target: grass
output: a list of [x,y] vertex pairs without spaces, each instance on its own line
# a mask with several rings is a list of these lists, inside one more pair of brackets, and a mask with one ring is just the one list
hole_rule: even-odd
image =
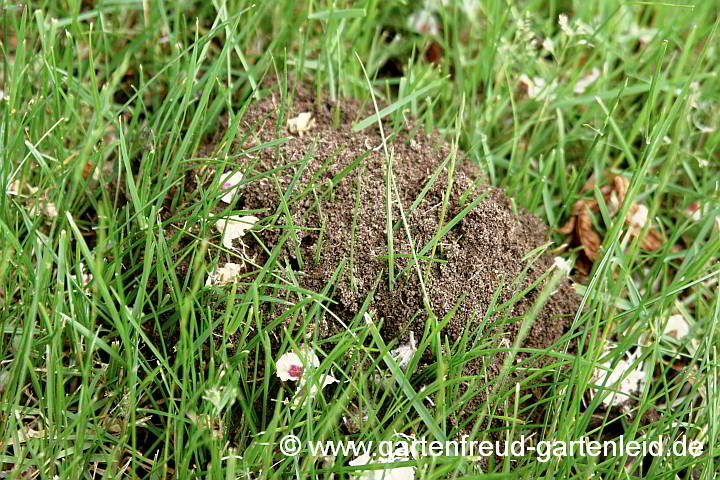
[[[409,32],[405,20],[420,6],[365,0],[344,9],[332,1],[213,2],[29,2],[3,0],[0,90],[0,191],[7,192],[16,181],[18,195],[0,195],[0,354],[2,473],[8,478],[334,478],[346,478],[352,454],[324,462],[306,453],[285,458],[277,444],[287,433],[312,441],[342,439],[343,417],[364,416],[355,440],[390,440],[395,431],[433,439],[452,439],[459,427],[448,422],[449,415],[479,390],[490,392],[476,420],[490,416],[503,422],[502,436],[509,441],[534,432],[536,439],[572,441],[622,427],[627,441],[674,437],[681,431],[704,445],[703,456],[655,457],[646,467],[647,478],[715,478],[718,452],[718,251],[718,67],[716,6],[707,1],[626,3],[557,1],[481,2],[473,15],[454,5],[437,13],[443,32],[435,39],[445,50],[437,65],[423,59],[430,38]],[[514,355],[521,345],[501,346],[500,339],[467,334],[454,346],[439,334],[446,319],[430,315],[417,350],[433,352],[437,363],[416,378],[417,357],[403,371],[377,331],[378,318],[368,324],[361,309],[343,336],[309,339],[321,358],[312,375],[336,375],[343,383],[296,411],[282,401],[293,394],[288,387],[272,398],[276,357],[270,350],[270,337],[278,339],[285,353],[304,341],[259,317],[261,302],[282,303],[299,285],[281,284],[276,269],[287,269],[278,245],[266,245],[271,259],[240,287],[204,288],[206,271],[216,267],[214,232],[208,220],[221,195],[218,178],[209,191],[183,192],[181,180],[194,161],[221,168],[238,160],[230,144],[239,137],[245,108],[268,91],[262,86],[267,75],[277,75],[281,127],[294,93],[285,80],[290,76],[313,81],[319,99],[351,97],[388,104],[379,113],[399,124],[410,114],[426,132],[438,130],[486,170],[487,178],[555,228],[563,224],[588,177],[610,171],[633,178],[621,216],[633,201],[643,202],[668,243],[656,251],[641,250],[620,221],[595,219],[604,236],[604,254],[579,290],[586,306],[552,354],[556,363],[532,375],[549,379],[544,424],[529,426],[524,386],[507,392],[500,383],[462,376],[465,362],[504,349]],[[498,476],[625,479],[639,474],[624,468],[628,457],[563,457],[544,462],[529,454],[489,466]],[[610,414],[601,410],[592,371],[621,361],[627,348],[637,348],[649,380],[630,408]],[[441,456],[398,463],[417,467],[416,478],[485,477],[478,464],[467,458]],[[305,292],[285,318],[304,327],[318,318],[332,284],[323,292]],[[229,123],[219,150],[206,157],[197,150],[225,114]],[[690,334],[680,341],[662,334],[665,320],[675,312],[689,319]],[[517,86],[520,76],[543,77],[546,87],[533,99]],[[601,75],[582,93],[575,92],[575,83],[597,68]],[[286,203],[260,223],[272,229],[287,213]],[[125,192],[98,187],[113,174],[123,178]],[[709,205],[697,221],[683,213],[694,201]],[[397,388],[378,389],[373,376],[389,372]],[[553,39],[552,52],[530,46],[530,40]],[[568,14],[572,36],[558,26],[558,15]],[[57,214],[41,214],[43,197],[55,206]],[[406,230],[405,218],[387,218],[387,225]],[[373,115],[354,124],[356,131],[377,122]],[[527,366],[507,361],[503,376]],[[175,268],[186,264],[192,274],[179,278]],[[578,356],[567,352],[573,338],[580,346]],[[352,370],[362,360],[372,364],[371,370]],[[435,245],[427,245],[418,256],[433,255]],[[488,432],[477,429],[473,439],[488,439]],[[279,244],[287,241],[294,230],[285,229]],[[556,249],[566,238],[553,233]],[[388,174],[388,199],[395,194]],[[169,225],[184,225],[167,236]],[[93,274],[85,287],[82,273]],[[612,341],[620,347],[604,353]]]

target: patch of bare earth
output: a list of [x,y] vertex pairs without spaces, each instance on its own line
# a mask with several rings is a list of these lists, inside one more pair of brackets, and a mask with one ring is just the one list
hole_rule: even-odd
[[[548,241],[545,224],[528,212],[513,213],[511,203],[502,190],[483,184],[471,164],[458,155],[447,211],[442,219],[444,197],[448,188],[450,148],[440,137],[421,134],[411,122],[393,133],[389,120],[384,123],[384,132],[391,137],[394,183],[392,212],[395,284],[389,288],[388,240],[386,233],[386,160],[378,125],[353,134],[352,123],[371,113],[367,106],[348,99],[337,103],[316,100],[313,90],[298,87],[292,104],[286,107],[284,121],[278,122],[279,96],[271,94],[250,106],[242,121],[237,143],[230,151],[248,183],[239,190],[236,210],[251,210],[262,219],[252,233],[234,246],[255,264],[245,263],[242,273],[249,274],[267,261],[269,253],[289,229],[293,230],[282,248],[278,262],[293,269],[293,280],[285,269],[275,268],[275,276],[316,293],[333,284],[328,294],[333,300],[313,323],[321,339],[344,331],[375,287],[368,313],[379,323],[385,342],[408,342],[411,330],[419,341],[423,336],[428,315],[409,240],[396,199],[401,203],[415,250],[418,254],[444,226],[478,198],[483,198],[419,260],[429,304],[437,319],[457,309],[441,332],[452,344],[468,331],[471,339],[495,338],[495,347],[510,347],[528,310],[544,286],[544,281],[513,302],[512,297],[535,282],[553,263],[549,255],[541,255],[529,266],[523,256]],[[549,348],[567,329],[580,301],[569,280],[564,280],[537,315],[523,346],[538,349]],[[499,353],[467,362],[464,373],[490,379],[498,375],[506,353]],[[462,430],[469,430],[485,394],[479,393],[472,401],[464,403],[451,419]],[[290,132],[286,120],[310,111],[315,124],[301,135]],[[300,301],[299,294],[268,289],[259,295],[280,296],[290,303]],[[240,156],[249,147],[287,137],[287,142]],[[484,323],[495,292],[500,291],[494,304],[507,306]],[[284,307],[265,307],[267,320],[279,318]],[[426,350],[420,363],[420,370],[434,362],[434,355]],[[416,202],[438,168],[437,179]],[[208,155],[218,147],[212,141],[203,148]],[[281,192],[285,195],[289,216],[281,205]],[[279,331],[270,333],[276,348]],[[514,385],[519,376],[510,376],[508,386]],[[550,360],[537,358],[536,366]]]

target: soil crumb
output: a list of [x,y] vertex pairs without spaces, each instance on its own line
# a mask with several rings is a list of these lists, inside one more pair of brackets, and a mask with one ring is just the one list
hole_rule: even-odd
[[[291,230],[279,256],[294,273],[277,269],[276,276],[305,289],[320,293],[330,284],[328,311],[315,323],[319,335],[326,337],[342,332],[361,309],[369,294],[375,289],[368,312],[379,325],[385,342],[406,343],[412,330],[416,339],[422,339],[428,317],[426,301],[438,320],[455,310],[442,332],[452,346],[466,331],[472,339],[494,338],[494,348],[510,347],[526,314],[543,288],[545,280],[531,287],[554,262],[545,252],[528,261],[531,252],[548,243],[546,226],[535,216],[514,207],[502,189],[485,185],[476,168],[459,153],[452,168],[451,146],[437,135],[424,135],[410,119],[395,129],[387,117],[383,126],[392,160],[392,245],[394,256],[393,280],[390,288],[387,226],[387,161],[378,123],[359,132],[352,132],[352,124],[372,113],[368,105],[354,100],[317,101],[314,90],[297,85],[292,103],[281,110],[278,92],[250,105],[239,128],[238,140],[230,150],[235,168],[243,172],[245,181],[234,209],[248,211],[266,220],[253,233],[256,239],[245,237],[241,250],[254,261],[245,265],[248,274],[262,265],[286,232]],[[579,298],[566,278],[549,298],[532,325],[522,347],[546,350],[566,331],[579,305]],[[506,353],[468,361],[464,373],[490,379],[498,375]],[[474,401],[467,402],[453,419],[456,424],[476,411],[485,394],[479,393]],[[218,148],[219,136],[204,147],[208,156]],[[283,300],[291,303],[299,300],[299,294],[285,291]],[[426,351],[420,366],[434,362],[434,355]],[[271,317],[278,318],[284,308],[272,306]],[[451,223],[452,227],[433,244],[438,232]],[[276,141],[273,146],[253,151],[252,147]],[[412,253],[418,255],[420,275]],[[452,220],[468,209],[459,222]]]

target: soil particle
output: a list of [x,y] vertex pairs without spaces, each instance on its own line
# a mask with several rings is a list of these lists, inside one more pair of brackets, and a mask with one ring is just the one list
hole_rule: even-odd
[[[387,163],[377,125],[353,134],[351,124],[369,115],[368,105],[352,100],[315,102],[314,89],[297,86],[292,104],[285,108],[283,122],[277,122],[278,94],[252,103],[242,121],[237,141],[230,152],[247,181],[234,208],[273,218],[274,227],[256,229],[253,233],[263,245],[248,237],[244,252],[260,266],[288,228],[294,229],[279,256],[296,270],[291,281],[287,272],[279,271],[275,274],[308,290],[320,293],[330,283],[334,284],[328,295],[336,302],[326,306],[333,314],[316,323],[326,325],[323,335],[337,334],[353,319],[375,286],[376,290],[368,313],[379,323],[385,342],[407,342],[412,330],[417,339],[423,338],[427,316],[426,303],[438,319],[456,309],[443,331],[451,345],[467,331],[471,338],[498,338],[497,344],[511,345],[526,313],[542,290],[544,282],[529,288],[553,264],[551,256],[541,255],[528,265],[527,254],[548,241],[546,227],[537,217],[519,209],[515,214],[511,201],[501,189],[485,185],[475,166],[458,154],[455,169],[451,169],[451,147],[438,136],[421,134],[411,120],[394,130],[389,119],[384,120],[383,130],[389,138],[394,182],[392,211],[394,264],[393,289],[389,284],[388,237],[386,233]],[[522,347],[548,349],[567,329],[580,301],[567,278],[558,286],[536,318]],[[505,353],[468,362],[463,373],[490,378],[498,375]],[[412,256],[413,248],[418,256],[440,230],[475,201],[476,205],[419,258],[422,283]],[[301,137],[288,131],[286,120],[311,111],[315,124]],[[456,416],[459,420],[475,411],[483,398],[481,393]],[[245,155],[247,147],[284,138],[288,141]],[[420,365],[429,365],[435,358],[427,350]],[[283,300],[298,302],[298,294],[290,292]],[[269,320],[278,317],[283,308],[274,308]],[[286,199],[289,216],[281,205],[281,191]],[[211,142],[204,147],[207,154],[217,147]],[[454,171],[449,195],[450,169]],[[483,321],[491,309],[491,319]]]

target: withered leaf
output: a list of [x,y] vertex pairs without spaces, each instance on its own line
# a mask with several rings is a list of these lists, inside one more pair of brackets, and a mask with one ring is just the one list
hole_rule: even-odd
[[[599,211],[599,206],[594,199],[581,200],[575,202],[572,207],[571,216],[562,227],[556,230],[562,234],[569,234],[574,232],[576,238],[588,258],[593,261],[597,259],[599,250],[602,240],[597,232],[592,227],[591,212]],[[615,215],[624,201],[628,190],[630,181],[626,176],[609,174],[608,178],[609,182],[599,188],[608,207],[608,211],[611,217]],[[647,209],[645,205],[633,202],[630,207],[624,220],[632,236],[639,236],[647,222]],[[665,240],[657,230],[651,227],[640,241],[640,248],[647,250],[654,250],[662,247]],[[595,188],[596,182],[594,177],[590,177],[580,191],[587,192]]]
[[556,230],[558,233],[565,234],[569,234],[575,230],[576,218],[575,216],[571,216],[565,224],[561,227]]
[[602,242],[598,234],[593,230],[591,218],[589,209],[586,209],[577,216],[577,234],[581,245],[587,257],[593,261],[597,259],[599,248]]

